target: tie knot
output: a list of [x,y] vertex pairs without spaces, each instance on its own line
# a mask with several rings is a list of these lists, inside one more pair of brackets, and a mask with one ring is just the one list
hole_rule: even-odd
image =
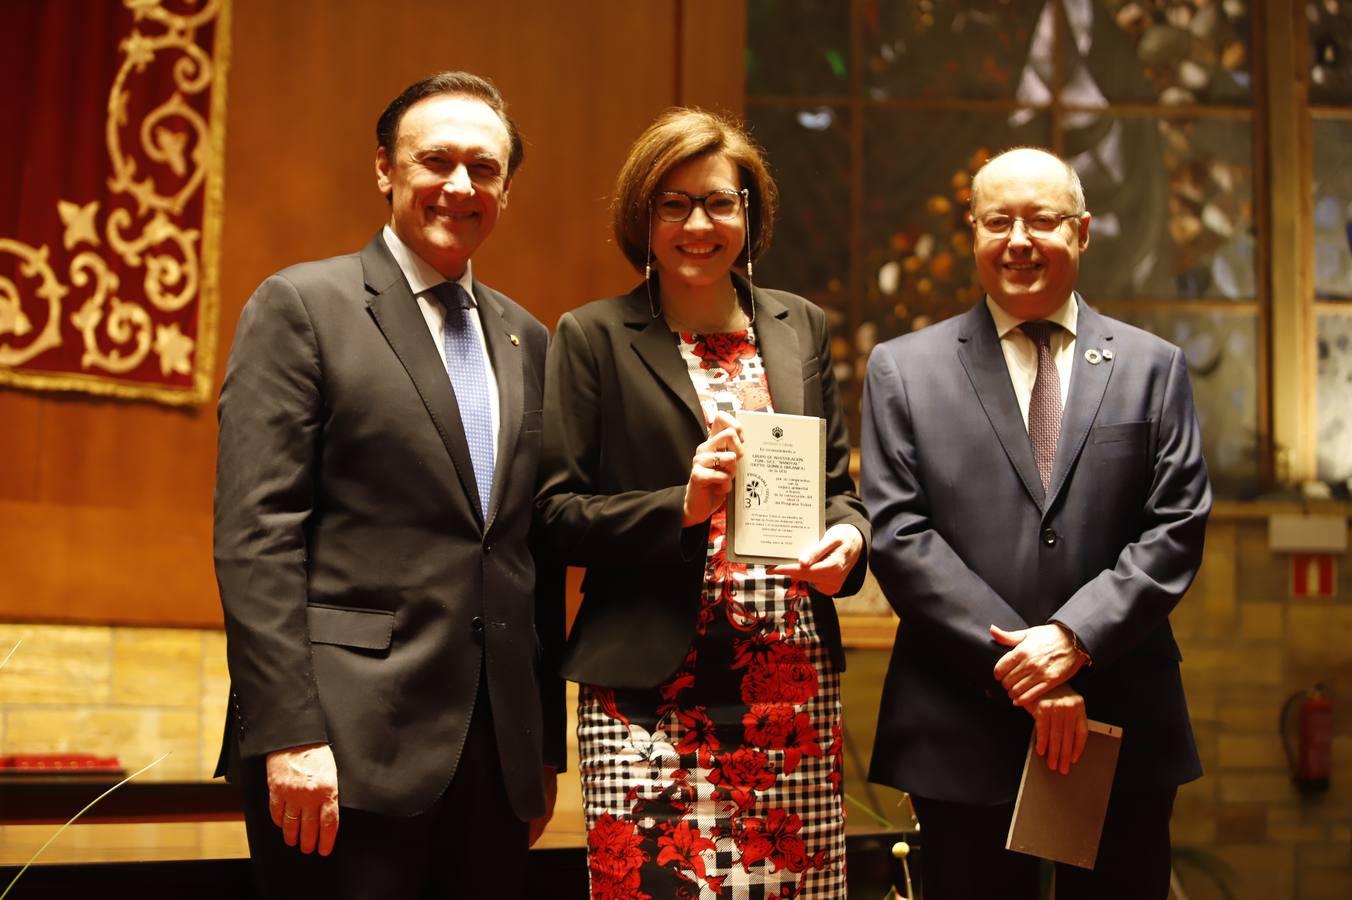
[[1020,328],[1037,346],[1049,346],[1052,335],[1063,327],[1056,323],[1043,320],[1023,322]]
[[431,291],[443,305],[447,309],[468,309],[470,304],[468,294],[458,282],[452,281],[445,281],[432,287]]

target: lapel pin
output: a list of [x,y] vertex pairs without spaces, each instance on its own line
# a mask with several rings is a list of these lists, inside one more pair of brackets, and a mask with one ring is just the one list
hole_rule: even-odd
[[513,346],[519,346],[520,342],[519,337],[514,334],[509,334],[509,339]]
[[1105,361],[1112,361],[1113,357],[1113,351],[1110,349],[1106,349],[1102,351],[1102,356]]
[[1102,353],[1097,349],[1092,349],[1092,348],[1085,351],[1084,357],[1090,365],[1098,365],[1104,357]]

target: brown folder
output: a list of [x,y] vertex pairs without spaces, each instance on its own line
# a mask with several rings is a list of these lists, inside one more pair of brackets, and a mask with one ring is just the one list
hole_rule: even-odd
[[1121,743],[1122,728],[1090,720],[1087,743],[1080,759],[1065,776],[1047,767],[1045,758],[1036,754],[1036,733],[1031,739],[1006,845],[1008,849],[1089,869],[1094,866]]

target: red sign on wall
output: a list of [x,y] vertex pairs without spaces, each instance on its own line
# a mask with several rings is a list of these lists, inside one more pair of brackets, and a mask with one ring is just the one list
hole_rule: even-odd
[[1322,554],[1318,555],[1292,555],[1292,597],[1297,598],[1331,598],[1335,596],[1336,580],[1336,571],[1335,558],[1331,555]]

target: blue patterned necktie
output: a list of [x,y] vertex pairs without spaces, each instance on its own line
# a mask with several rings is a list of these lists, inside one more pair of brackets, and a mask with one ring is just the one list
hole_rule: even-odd
[[447,281],[433,287],[432,292],[442,304],[445,311],[444,330],[444,359],[454,392],[471,458],[483,519],[486,524],[494,473],[494,455],[491,399],[488,367],[483,347],[470,321],[469,298],[461,284]]
[[1051,343],[1052,334],[1062,327],[1057,323],[1045,321],[1023,322],[1021,329],[1037,347],[1037,372],[1030,398],[1028,414],[1028,429],[1045,494],[1048,489],[1061,428],[1062,409],[1060,377],[1055,364]]

